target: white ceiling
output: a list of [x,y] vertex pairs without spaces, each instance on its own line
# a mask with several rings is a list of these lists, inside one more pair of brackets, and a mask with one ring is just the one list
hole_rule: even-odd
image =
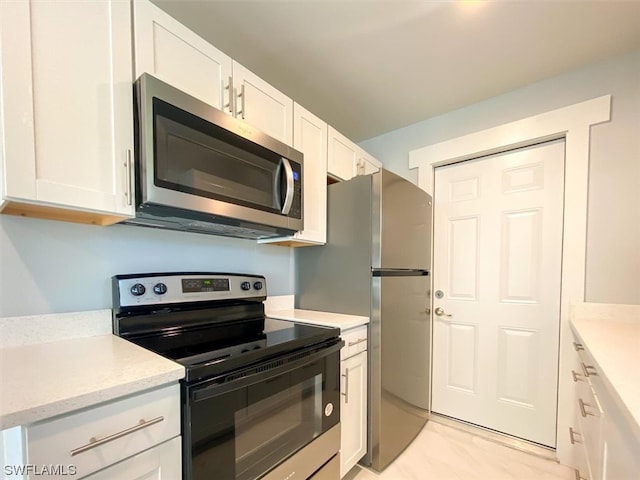
[[522,0],[464,1],[356,0],[232,1],[154,0],[158,5],[211,43],[355,141],[360,141],[515,89],[612,56],[640,48],[640,0]]

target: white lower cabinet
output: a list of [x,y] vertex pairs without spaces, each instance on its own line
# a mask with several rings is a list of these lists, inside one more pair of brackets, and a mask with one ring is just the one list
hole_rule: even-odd
[[630,436],[626,429],[631,424],[624,419],[618,418],[618,422],[608,421],[605,423],[603,432],[604,438],[603,480],[635,480],[640,478],[640,443],[636,441],[635,443],[629,441]]
[[[576,474],[576,479],[581,478],[585,480],[602,479],[603,450],[602,425],[604,420],[604,414],[589,380],[589,373],[596,374],[582,355],[576,354],[574,366],[571,373],[574,381],[574,406],[576,414],[569,431],[570,440],[575,449],[574,460],[574,466]],[[576,351],[584,352],[583,347],[576,343]]]
[[367,362],[367,325],[344,331],[341,335],[345,342],[345,346],[341,350],[341,437],[340,462],[340,477],[343,478],[367,452],[367,377],[368,373]]
[[173,480],[180,479],[182,474],[181,469],[181,444],[180,437],[177,437],[127,459],[110,467],[88,476],[85,480],[136,480],[140,479],[149,480]]
[[574,380],[575,394],[576,419],[569,432],[571,442],[575,450],[573,455],[576,480],[632,480],[640,478],[640,439],[631,426],[630,422],[614,399],[615,394],[604,383],[587,345],[583,345],[577,337],[574,343],[576,354],[576,362],[571,374]]
[[[24,427],[26,464],[40,466],[47,465],[72,466],[75,473],[74,478],[87,478],[97,479],[180,478],[181,467],[180,452],[180,394],[179,385],[175,384],[99,405],[94,407],[40,422]],[[69,478],[69,470],[63,470],[46,477],[52,479]],[[169,473],[177,472],[176,476]]]

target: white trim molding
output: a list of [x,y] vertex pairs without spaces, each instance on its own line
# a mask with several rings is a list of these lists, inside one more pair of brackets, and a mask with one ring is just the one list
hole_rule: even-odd
[[572,336],[569,324],[569,305],[584,302],[585,288],[589,161],[590,141],[590,127],[610,120],[611,104],[611,94],[600,97],[478,132],[424,147],[409,152],[409,168],[418,168],[418,186],[433,195],[434,185],[434,169],[439,166],[447,165],[557,138],[565,138],[565,184],[560,326],[559,390],[558,399],[557,438],[556,454],[559,462],[574,466],[568,432],[575,414],[575,407],[572,400],[573,390],[570,371],[575,353],[572,349]]

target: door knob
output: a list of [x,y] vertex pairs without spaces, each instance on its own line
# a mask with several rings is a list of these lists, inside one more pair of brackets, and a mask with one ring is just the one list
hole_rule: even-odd
[[436,307],[434,311],[434,313],[438,316],[450,317],[453,315],[449,314],[446,314],[443,308],[439,307]]

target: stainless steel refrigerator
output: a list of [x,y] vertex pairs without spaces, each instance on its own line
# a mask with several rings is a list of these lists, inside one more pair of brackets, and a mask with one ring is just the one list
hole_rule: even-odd
[[428,416],[430,377],[430,273],[432,201],[428,194],[410,182],[386,170],[376,173],[333,184],[328,187],[328,223],[327,242],[325,246],[296,249],[296,308],[369,316],[369,411],[368,452],[361,462],[381,471],[408,446],[426,423]]

